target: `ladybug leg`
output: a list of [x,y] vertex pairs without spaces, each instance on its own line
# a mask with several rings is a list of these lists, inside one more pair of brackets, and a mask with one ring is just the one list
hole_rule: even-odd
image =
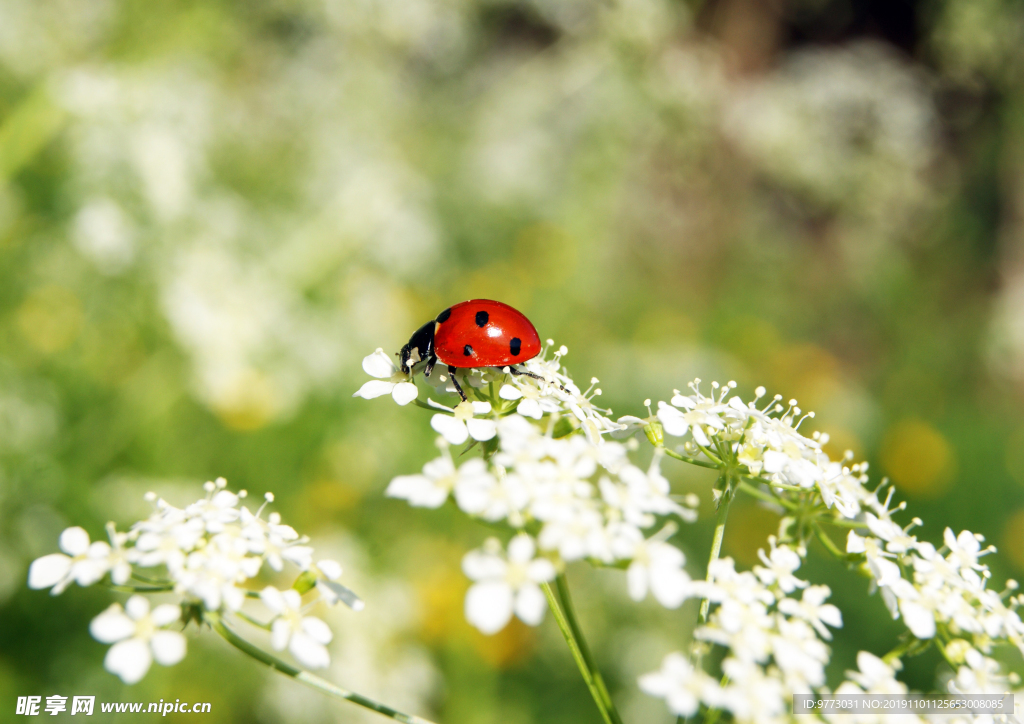
[[458,369],[453,366],[449,364],[448,371],[450,376],[453,384],[456,390],[462,399],[463,402],[467,402],[467,398],[464,392],[458,382],[455,374]]
[[[541,376],[531,372],[520,370],[512,366],[508,366],[508,369],[511,374],[515,376],[525,376],[545,382],[547,381]],[[564,386],[558,383],[558,386],[563,392],[566,391]]]
[[424,369],[424,377],[430,377],[432,371],[437,361],[437,357],[432,354],[428,359],[426,365]]

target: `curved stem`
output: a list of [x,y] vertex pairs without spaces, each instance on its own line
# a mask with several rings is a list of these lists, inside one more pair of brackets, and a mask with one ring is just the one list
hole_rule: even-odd
[[576,640],[582,656],[601,695],[614,724],[621,724],[622,721],[617,711],[590,650],[575,612],[567,579],[564,573],[560,573],[556,578],[556,586],[563,608],[566,620]]
[[778,497],[755,486],[744,480],[738,482],[738,489],[755,498],[771,504],[779,505],[790,510],[796,510],[800,507],[792,502]]
[[661,449],[663,449],[666,455],[681,461],[694,465],[711,469],[719,469],[719,465],[709,461],[701,461],[674,451],[666,447]]
[[434,724],[428,720],[415,716],[402,713],[387,706],[337,686],[315,675],[286,663],[261,649],[237,634],[226,624],[217,612],[204,612],[203,617],[206,622],[229,643],[256,660],[317,690],[332,697],[349,701],[405,724]]
[[838,527],[856,529],[862,529],[868,527],[866,522],[853,520],[827,517],[823,517],[820,519],[834,526]]
[[716,468],[720,467],[723,463],[718,457],[711,452],[705,447],[695,441],[693,441],[696,446],[712,461],[714,462]]
[[543,583],[541,585],[558,626],[570,650],[584,680],[601,714],[605,724],[619,724],[619,720],[613,719],[601,693],[588,666],[577,641],[567,620],[549,583]]
[[846,553],[840,550],[833,540],[823,531],[816,521],[813,525],[813,530],[817,538],[828,551],[837,558],[841,560],[849,560]]
[[[732,489],[727,480],[719,506],[714,534],[707,568],[706,581],[711,582],[711,566],[719,558],[729,509],[733,495]],[[699,623],[706,623],[710,606],[710,600],[706,597],[702,599],[699,616]]]
[[150,593],[167,592],[175,590],[173,584],[159,585],[149,585],[141,586],[131,585],[109,584],[108,588],[119,592],[130,593]]

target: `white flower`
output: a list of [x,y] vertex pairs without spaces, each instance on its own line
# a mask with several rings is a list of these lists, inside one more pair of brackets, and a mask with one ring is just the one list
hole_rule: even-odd
[[519,400],[516,411],[520,415],[538,420],[542,418],[544,414],[558,412],[561,408],[557,399],[547,393],[547,391],[530,384],[522,383],[518,385],[504,384],[499,391],[499,398],[510,401]]
[[432,508],[441,507],[454,489],[477,485],[485,486],[494,482],[494,478],[489,473],[485,462],[479,458],[470,459],[457,469],[454,464],[446,446],[442,446],[442,455],[424,465],[422,474],[399,476],[393,479],[385,491],[386,496],[407,500],[413,506]]
[[775,722],[785,709],[784,690],[783,682],[778,679],[778,671],[771,670],[767,672],[754,662],[730,657],[721,662],[723,673],[728,677],[731,683],[720,691],[719,702],[708,702],[731,711],[737,721]]
[[702,670],[696,670],[682,654],[674,652],[665,656],[660,670],[639,677],[639,688],[647,694],[665,699],[670,711],[678,717],[689,717],[696,713],[702,700],[715,699],[715,691],[718,687],[718,683]]
[[[895,672],[901,665],[897,659],[891,666],[878,657],[866,651],[860,651],[857,656],[858,671],[847,671],[846,676],[862,690],[867,693],[890,694],[902,694],[907,692],[906,686],[895,679]],[[845,683],[838,688],[836,693],[854,693],[848,689],[844,692]]]
[[980,557],[991,551],[991,549],[982,550],[980,544],[984,538],[967,530],[961,531],[959,535],[954,536],[952,530],[947,527],[944,531],[944,541],[951,553],[946,557],[950,563],[958,568],[963,575],[973,582],[978,580],[977,572],[985,567],[977,562]]
[[[59,546],[67,555],[58,553],[47,555],[35,560],[30,566],[28,578],[29,587],[35,589],[52,587],[51,595],[59,595],[73,581],[82,586],[88,586],[100,580],[111,568],[111,546],[105,542],[99,541],[91,543],[88,533],[82,527],[71,527],[64,530],[59,539]],[[117,571],[117,583],[124,583],[128,577],[119,560]]]
[[362,364],[364,372],[377,379],[365,382],[353,396],[368,399],[372,399],[387,394],[391,394],[394,400],[400,405],[406,405],[416,399],[418,395],[418,390],[415,384],[410,381],[410,377],[401,371],[380,347],[375,352],[363,359]]
[[[705,397],[698,392],[693,396],[684,396],[677,392],[671,400],[671,405],[659,401],[657,416],[667,434],[680,437],[690,433],[695,442],[703,446],[711,445],[708,435],[709,431],[717,432],[726,429],[720,414],[728,409],[718,399]],[[696,390],[696,384],[691,382],[691,387]],[[677,408],[683,408],[684,412]]]
[[801,689],[822,686],[825,682],[825,665],[829,659],[829,648],[819,640],[807,622],[797,619],[787,619],[777,616],[776,621],[779,634],[771,637],[772,656],[775,662],[785,675],[785,680],[788,686]]
[[934,613],[926,606],[905,596],[899,599],[899,610],[903,617],[905,623],[915,637],[923,640],[932,638],[936,632],[936,623]]
[[777,584],[783,592],[789,593],[798,588],[804,588],[809,584],[791,574],[801,565],[801,559],[798,553],[787,545],[777,546],[775,538],[771,536],[769,540],[771,547],[770,557],[766,555],[763,549],[759,549],[758,556],[767,567],[754,566],[753,571],[766,586]]
[[162,665],[169,666],[181,660],[187,651],[185,637],[177,631],[168,631],[162,629],[180,620],[181,610],[177,605],[165,604],[158,606],[151,612],[148,599],[135,594],[126,602],[124,610],[119,604],[113,604],[90,623],[90,633],[100,642],[114,644],[106,655],[104,663],[106,669],[117,675],[128,685],[140,681],[149,669],[153,659]]
[[499,554],[500,544],[494,539],[489,540],[482,551],[472,551],[463,558],[463,570],[470,579],[476,581],[466,594],[465,613],[467,620],[485,634],[492,634],[504,628],[514,613],[525,623],[536,627],[543,619],[546,603],[545,597],[538,584],[552,580],[556,574],[554,566],[548,559],[534,557],[536,549],[533,541],[527,534],[519,534],[509,542],[507,559]]
[[627,573],[627,584],[630,597],[637,601],[645,599],[649,589],[660,604],[671,609],[678,608],[686,598],[695,593],[690,577],[683,568],[685,556],[678,548],[662,541],[653,539],[644,540],[639,530],[625,526],[612,542],[612,548],[618,558],[631,560]]
[[804,589],[800,602],[788,597],[781,599],[778,603],[778,610],[786,614],[802,619],[810,623],[822,638],[829,640],[833,637],[831,633],[824,624],[837,628],[842,626],[842,618],[840,610],[835,605],[823,603],[831,594],[829,587],[824,585],[815,585]]
[[698,628],[694,633],[695,638],[711,641],[731,649],[734,656],[746,661],[765,661],[771,650],[772,638],[775,634],[775,617],[768,613],[767,606],[758,600],[746,605],[734,599],[727,599],[710,615],[708,625]]
[[443,436],[447,442],[453,445],[463,444],[471,436],[474,440],[485,441],[492,439],[497,434],[497,426],[493,420],[475,418],[477,414],[483,415],[491,413],[491,406],[489,402],[472,401],[462,402],[453,409],[431,401],[432,406],[449,411],[453,415],[435,414],[431,420],[431,427]]
[[329,606],[341,601],[354,611],[362,611],[366,604],[350,589],[338,582],[342,574],[342,567],[336,561],[325,559],[317,562],[316,566],[310,570],[317,576],[315,586],[323,599]]
[[275,571],[282,571],[284,561],[290,562],[301,570],[307,570],[312,563],[313,548],[301,544],[306,541],[290,526],[282,524],[280,514],[275,512],[270,514],[266,521],[251,513],[244,506],[241,510],[242,536],[250,541],[249,552],[262,556]]
[[323,668],[329,665],[330,659],[326,646],[333,638],[331,630],[320,618],[303,615],[301,597],[297,591],[290,589],[282,592],[272,586],[267,586],[259,595],[265,606],[276,615],[271,624],[271,644],[275,650],[282,650],[286,647],[300,664],[309,668]]
[[851,530],[847,538],[847,553],[864,553],[868,567],[874,576],[878,586],[890,586],[901,579],[899,566],[890,559],[895,556],[884,551],[878,540],[870,536],[861,537]]
[[996,695],[1009,693],[1008,678],[1002,671],[999,663],[995,660],[985,656],[975,649],[969,649],[965,655],[966,666],[961,666],[957,671],[957,675],[949,684],[950,693],[962,695]]
[[757,600],[768,606],[776,600],[774,596],[751,571],[736,572],[735,563],[729,556],[709,563],[708,570],[710,586],[701,582],[693,584],[699,588],[699,593],[713,602],[723,602],[727,600],[735,600],[744,604],[750,604]]
[[496,521],[512,517],[514,526],[522,522],[517,516],[530,502],[530,492],[520,476],[513,473],[507,473],[498,478],[486,472],[483,465],[478,466],[479,474],[463,475],[463,469],[473,461],[469,461],[460,468],[460,475],[455,484],[454,495],[459,508],[470,515],[478,515],[485,520]]

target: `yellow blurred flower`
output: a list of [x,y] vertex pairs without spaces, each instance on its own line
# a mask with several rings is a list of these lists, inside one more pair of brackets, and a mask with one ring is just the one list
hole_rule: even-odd
[[47,285],[31,291],[16,313],[19,330],[28,343],[36,350],[45,354],[50,354],[62,351],[70,346],[78,336],[82,322],[83,314],[80,301],[71,291],[61,286]]
[[881,461],[883,470],[903,492],[919,498],[937,498],[945,491],[955,475],[956,463],[954,451],[944,436],[932,426],[922,420],[908,419],[895,424],[886,432],[881,449]]

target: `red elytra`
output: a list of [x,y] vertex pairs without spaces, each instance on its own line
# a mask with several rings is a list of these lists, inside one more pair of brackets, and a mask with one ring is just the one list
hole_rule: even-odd
[[536,329],[526,316],[509,305],[497,301],[480,299],[468,301],[455,305],[438,315],[434,334],[434,353],[440,361],[452,367],[463,368],[494,366],[502,367],[523,362],[537,356],[541,350],[541,343]]
[[433,320],[420,327],[398,354],[402,372],[410,375],[416,364],[425,360],[424,372],[428,377],[437,361],[444,363],[452,377],[453,386],[465,402],[466,396],[454,376],[455,371],[460,368],[491,367],[508,367],[509,373],[543,379],[534,373],[519,370],[512,366],[537,356],[541,350],[540,339],[532,323],[521,313],[509,305],[493,300],[476,299],[457,304],[444,310]]

